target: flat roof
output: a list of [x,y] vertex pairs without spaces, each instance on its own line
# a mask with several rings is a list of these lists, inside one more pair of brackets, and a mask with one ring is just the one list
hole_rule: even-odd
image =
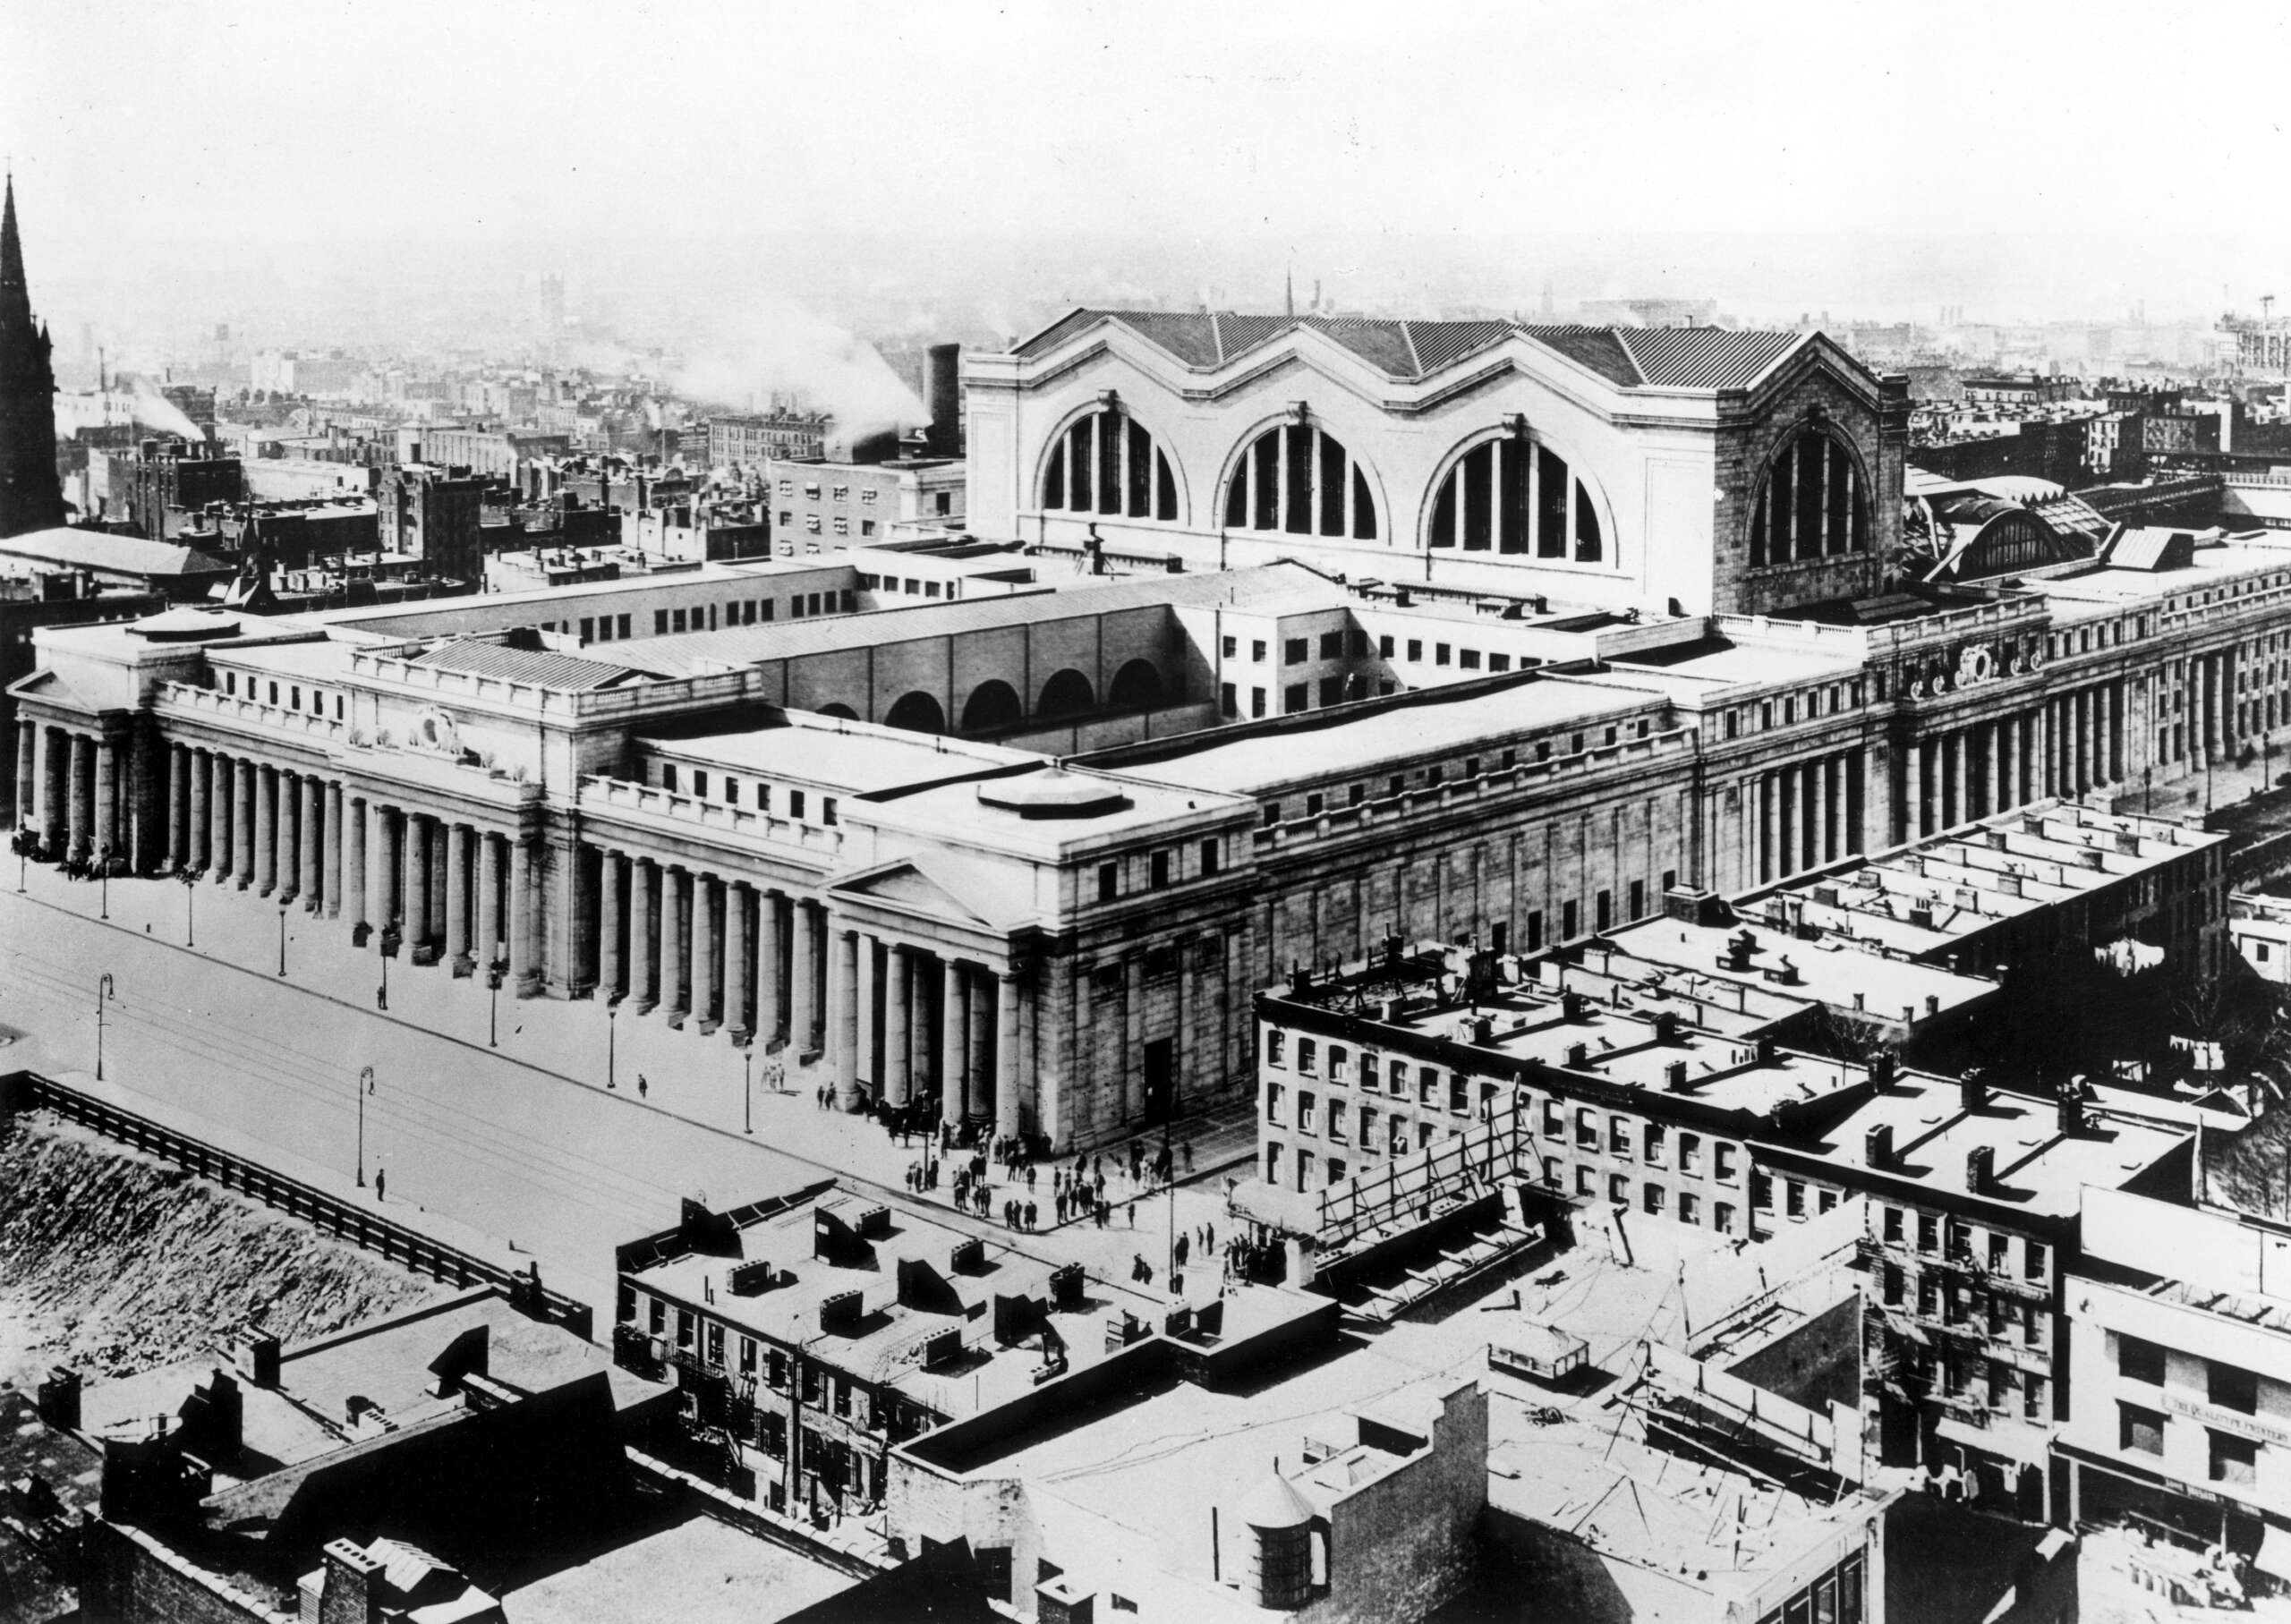
[[1786,684],[1810,678],[1846,677],[1861,674],[1861,649],[1839,649],[1835,655],[1818,650],[1742,643],[1715,633],[1683,643],[1614,657],[1607,662],[1613,668],[1635,672],[1646,669],[1674,676],[1737,685]]
[[[2069,602],[2082,599],[2106,606],[2126,606],[2221,584],[2242,576],[2291,567],[2291,537],[2281,543],[2249,539],[2197,545],[2188,567],[2161,571],[2103,566],[2071,574],[2029,581],[2028,591]],[[2143,530],[2187,531],[2193,527],[2150,527]]]
[[[1747,916],[1727,924],[1704,924],[1661,916],[1610,932],[1605,939],[1636,959],[1674,965],[1700,976],[1762,989],[1770,986],[1839,1010],[1865,1008],[1874,1019],[1917,1021],[1961,1008],[1997,991],[1996,982],[1851,946],[1835,936],[1812,942]],[[1754,948],[1744,969],[1729,968],[1729,943],[1747,933]],[[1770,981],[1767,971],[1781,973],[1787,979]]]
[[642,644],[644,661],[669,674],[682,675],[1016,626],[1081,619],[1103,614],[1224,604],[1252,610],[1261,599],[1287,598],[1306,588],[1325,592],[1333,607],[1350,602],[1343,590],[1301,565],[1281,562],[1234,571],[1177,576],[1162,575],[907,604],[889,608],[650,638]]
[[784,1618],[852,1586],[852,1577],[792,1549],[694,1509],[672,1525],[610,1548],[499,1595],[506,1615],[522,1624],[651,1624],[659,1620],[754,1620]]
[[[1869,1187],[1882,1201],[1884,1178],[1904,1181],[1938,1191],[1965,1192],[1968,1153],[1984,1146],[1993,1151],[1993,1178],[1981,1199],[2050,1219],[2076,1216],[2085,1186],[2116,1189],[2144,1172],[2190,1138],[2193,1129],[2095,1112],[2076,1137],[2060,1134],[2056,1103],[1993,1090],[1977,1115],[1963,1111],[1961,1084],[1923,1074],[1903,1073],[1886,1092],[1870,1096],[1833,1128],[1819,1154],[1831,1166],[1863,1169],[1879,1176]],[[1893,1160],[1884,1168],[1871,1168],[1867,1159],[1867,1133],[1880,1125],[1893,1130]]]
[[1652,695],[1626,695],[1603,684],[1534,674],[1501,688],[1451,695],[1435,689],[1404,705],[1371,701],[1309,713],[1318,724],[1241,732],[1213,728],[1152,760],[1121,763],[1111,769],[1122,774],[1210,792],[1250,795],[1290,783],[1324,780],[1348,771],[1368,773],[1383,763],[1418,761],[1433,752],[1467,750],[1514,734],[1647,713],[1661,703]]
[[638,735],[635,744],[665,756],[710,764],[753,776],[791,779],[861,795],[1041,760],[1035,754],[941,736],[852,724],[847,730],[783,720],[745,730],[689,736]]

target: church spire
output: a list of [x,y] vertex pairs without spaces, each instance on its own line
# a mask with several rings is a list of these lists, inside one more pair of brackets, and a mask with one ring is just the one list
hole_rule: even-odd
[[24,268],[13,183],[13,172],[8,173],[4,184],[4,203],[0,203],[0,314],[12,314],[20,307],[29,318],[28,285]]
[[65,514],[55,460],[52,340],[31,313],[11,172],[0,197],[0,538],[63,523]]

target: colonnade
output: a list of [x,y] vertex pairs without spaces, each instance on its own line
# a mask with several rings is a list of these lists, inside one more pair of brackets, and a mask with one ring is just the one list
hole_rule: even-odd
[[1776,768],[1759,774],[1751,788],[1745,836],[1754,843],[1755,872],[1759,884],[1783,879],[1864,851],[1869,766],[1865,752],[1857,748]]
[[1016,1135],[1022,1126],[1018,1074],[1021,990],[1013,972],[857,927],[822,902],[707,871],[636,854],[600,850],[596,881],[595,984],[599,995],[631,1011],[738,1041],[785,1042],[800,1056],[818,1059],[840,1105],[873,1098],[896,1108],[935,1096],[942,1120],[992,1122],[996,1134]]
[[38,829],[44,849],[57,858],[85,862],[102,859],[118,866],[129,863],[134,807],[129,790],[130,750],[125,743],[106,734],[44,725],[27,719],[19,723],[17,776],[21,825]]
[[2108,681],[2054,696],[2023,712],[1963,722],[1917,739],[1903,752],[1903,838],[1916,838],[2049,795],[2075,795],[2124,778],[2123,684]]

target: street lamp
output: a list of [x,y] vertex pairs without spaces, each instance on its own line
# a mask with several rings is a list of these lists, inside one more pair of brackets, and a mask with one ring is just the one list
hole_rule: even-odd
[[618,1005],[609,1006],[608,1090],[616,1090],[615,1069],[617,1052],[617,1018]]
[[498,995],[505,976],[505,962],[496,959],[489,962],[486,977],[490,997],[489,1023],[489,1048],[498,1048]]
[[363,1173],[364,1098],[373,1092],[375,1084],[375,1069],[370,1065],[362,1068],[356,1096],[357,1116],[357,1152],[355,1183],[357,1187],[363,1188],[366,1183]]
[[286,931],[288,904],[282,900],[278,905],[279,935],[279,960],[277,974],[282,977],[286,976]]
[[176,877],[183,887],[186,903],[186,947],[195,947],[194,898],[197,887],[197,874],[188,867],[176,870]]
[[744,1076],[744,1134],[753,1135],[753,1046],[743,1046]]
[[103,1048],[105,1005],[114,995],[114,976],[106,972],[99,978],[96,1015],[97,1031],[97,1052],[96,1078],[99,1082],[104,1081],[104,1067]]
[[107,898],[110,849],[107,846],[99,849],[98,855],[101,899],[100,917],[107,922],[108,916]]

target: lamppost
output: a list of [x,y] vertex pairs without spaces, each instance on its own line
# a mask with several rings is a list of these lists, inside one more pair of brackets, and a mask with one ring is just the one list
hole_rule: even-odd
[[107,846],[99,849],[98,856],[101,900],[100,917],[107,922],[108,916],[107,898],[110,849]]
[[744,1076],[744,1133],[752,1135],[753,1130],[753,1046],[743,1046]]
[[195,947],[194,898],[197,888],[197,874],[188,867],[176,870],[176,878],[183,887],[186,903],[186,947]]
[[614,1074],[617,1056],[617,1019],[618,1005],[609,1006],[608,1090],[617,1090]]
[[286,931],[288,906],[286,902],[281,901],[278,906],[279,936],[279,959],[277,974],[282,977],[287,974],[286,957]]
[[487,972],[490,1001],[489,1018],[489,1048],[498,1048],[498,995],[505,976],[505,962],[497,959],[489,962]]
[[114,997],[114,976],[106,972],[99,977],[96,1014],[97,1035],[96,1078],[99,1082],[104,1081],[104,1052],[105,1004]]
[[375,1069],[370,1065],[362,1068],[356,1094],[357,1125],[355,1186],[363,1189],[366,1182],[363,1177],[363,1144],[364,1098],[374,1091]]

